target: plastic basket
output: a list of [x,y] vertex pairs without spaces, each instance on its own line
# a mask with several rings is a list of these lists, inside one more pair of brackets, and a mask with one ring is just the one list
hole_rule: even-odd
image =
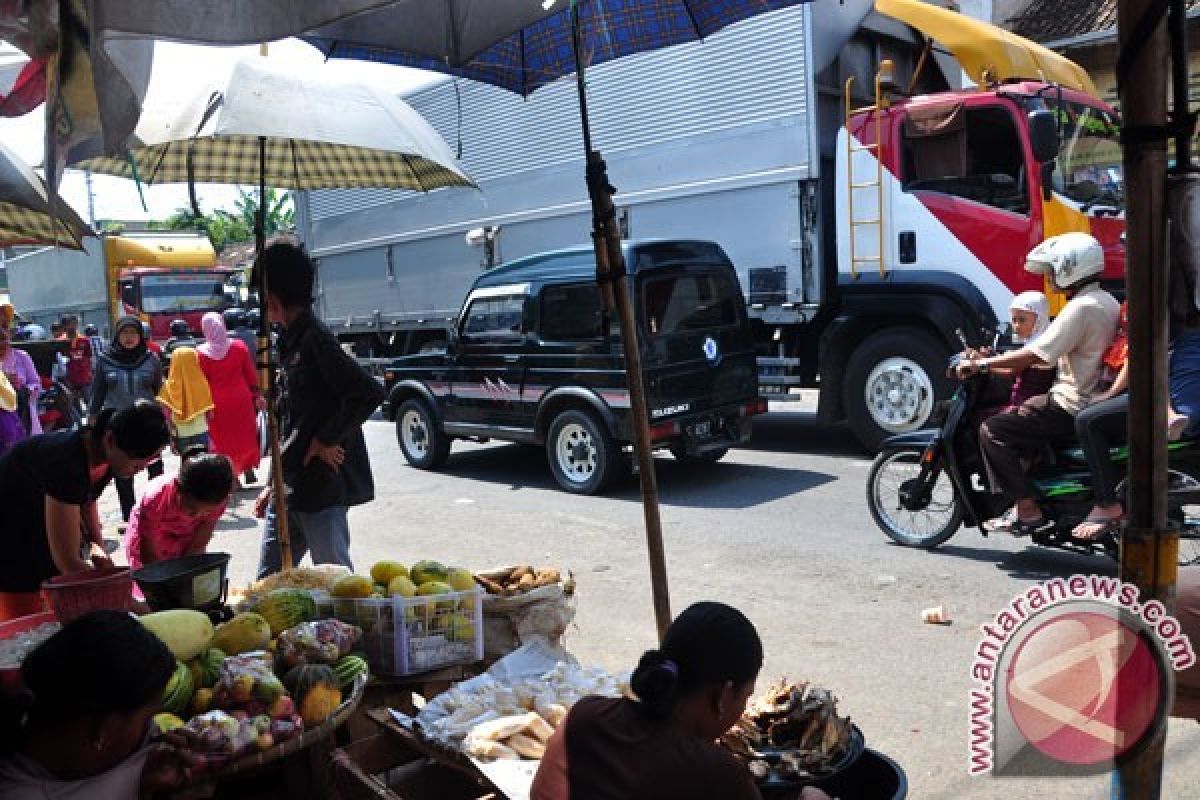
[[132,578],[128,567],[107,567],[52,578],[42,583],[42,595],[47,605],[64,624],[92,611],[101,610],[129,611],[132,603]]
[[153,610],[189,609],[207,611],[220,607],[224,603],[227,590],[226,572],[231,556],[226,553],[200,553],[154,563],[138,569],[133,576],[144,595],[147,603]]
[[[0,640],[7,640],[16,638],[22,634],[26,634],[45,624],[58,622],[53,612],[41,612],[41,613],[20,617],[0,623]],[[20,687],[21,683],[20,666],[0,666],[0,687],[15,689]]]
[[481,589],[463,591],[431,596],[352,599],[335,597],[331,599],[334,616],[341,621],[359,626],[363,631],[362,646],[373,674],[392,676],[404,676],[455,665],[475,663],[484,658],[484,644]]

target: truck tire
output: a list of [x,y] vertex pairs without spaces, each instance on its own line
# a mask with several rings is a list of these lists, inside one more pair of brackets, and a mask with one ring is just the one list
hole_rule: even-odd
[[399,446],[409,464],[420,469],[429,470],[438,469],[444,465],[448,457],[451,444],[450,440],[440,428],[426,404],[419,399],[410,398],[401,405],[396,415],[396,433]]
[[555,416],[551,423],[545,445],[548,460],[553,476],[561,488],[571,493],[593,495],[602,492],[621,470],[622,452],[602,422],[592,413],[576,409],[567,409]]
[[885,437],[918,429],[926,425],[938,401],[948,396],[952,385],[944,375],[951,351],[927,333],[915,327],[895,327],[874,334],[854,350],[849,359],[842,388],[842,401],[850,427],[861,444],[870,451],[877,451]]

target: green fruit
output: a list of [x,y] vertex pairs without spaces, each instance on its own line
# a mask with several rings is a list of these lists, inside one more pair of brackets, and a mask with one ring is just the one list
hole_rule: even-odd
[[369,667],[367,663],[362,657],[354,655],[347,655],[334,664],[333,669],[339,685],[343,692],[348,692],[359,675],[369,675]]
[[446,636],[452,641],[467,642],[473,641],[475,636],[475,629],[472,620],[461,614],[455,614],[448,617],[443,624]]
[[339,598],[363,598],[368,597],[373,589],[373,582],[366,577],[355,575],[349,575],[341,578],[335,583],[331,591],[331,596]]
[[185,723],[182,719],[174,714],[165,712],[153,715],[152,722],[159,732],[166,733],[184,727]]
[[412,566],[409,576],[414,583],[419,586],[426,583],[433,581],[445,582],[449,575],[449,570],[443,565],[437,562],[428,560],[418,562]]
[[476,585],[474,574],[463,568],[452,568],[448,574],[446,582],[456,591],[467,591],[475,589]]
[[387,590],[388,596],[414,597],[417,592],[417,587],[410,578],[403,576],[396,576],[388,585]]
[[237,615],[229,621],[218,626],[211,642],[212,646],[231,656],[255,650],[265,650],[271,639],[271,628],[267,620],[257,613],[246,612]]
[[376,583],[386,585],[397,576],[408,576],[409,572],[407,568],[401,563],[394,561],[380,561],[371,567],[370,573],[372,578]]
[[176,667],[162,693],[161,706],[163,711],[178,716],[186,713],[193,694],[193,684],[191,672],[187,665],[177,661]]
[[[418,586],[417,593],[418,596],[427,596],[453,593],[454,589],[446,583],[438,581],[429,581]],[[451,610],[455,607],[455,601],[452,599],[445,601],[440,601],[436,604],[436,608]]]
[[315,618],[317,613],[316,604],[310,593],[300,589],[281,588],[269,592],[260,602],[256,610],[269,624],[272,636],[276,636],[282,631]]

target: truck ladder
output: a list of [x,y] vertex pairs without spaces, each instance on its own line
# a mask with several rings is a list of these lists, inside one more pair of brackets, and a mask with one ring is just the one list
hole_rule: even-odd
[[[884,107],[882,85],[885,73],[890,75],[891,65],[889,61],[883,61],[875,77],[875,104],[867,107],[853,108],[851,104],[853,76],[848,77],[845,84],[844,106],[847,149],[846,157],[847,171],[847,218],[849,226],[850,268],[853,280],[859,279],[858,264],[876,262],[881,277],[887,277],[887,270],[884,259],[885,233],[883,167],[881,154],[882,136],[882,115],[880,111]],[[856,145],[850,127],[850,121],[853,116],[864,113],[873,114],[875,122],[875,142],[867,145]],[[876,217],[859,220],[855,213],[855,195],[858,190],[876,189]],[[854,167],[855,153],[868,152],[875,156],[876,171],[873,179],[856,181]],[[878,250],[876,255],[859,255],[857,247],[857,229],[873,227],[878,231]]]

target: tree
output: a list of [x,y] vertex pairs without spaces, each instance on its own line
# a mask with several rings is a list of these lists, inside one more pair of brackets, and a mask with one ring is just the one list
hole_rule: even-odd
[[[169,230],[200,230],[207,234],[215,250],[219,252],[229,244],[253,240],[258,206],[257,193],[239,189],[239,197],[235,200],[233,209],[219,209],[209,214],[196,214],[190,206],[181,207],[164,220],[149,222],[150,229]],[[267,189],[265,200],[267,210],[265,224],[267,237],[294,229],[294,209],[290,192],[280,192],[274,189]]]

